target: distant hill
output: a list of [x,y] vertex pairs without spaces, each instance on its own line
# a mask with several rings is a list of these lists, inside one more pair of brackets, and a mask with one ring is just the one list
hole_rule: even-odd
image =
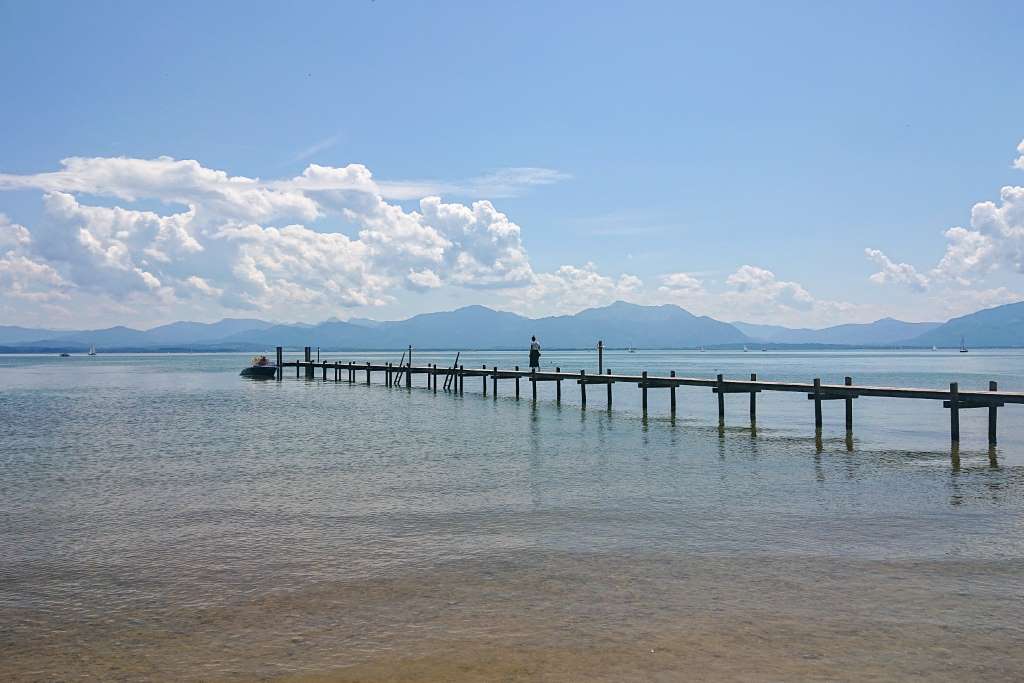
[[399,321],[377,322],[373,325],[331,322],[304,329],[286,325],[232,335],[225,342],[250,341],[258,345],[318,345],[322,347],[400,349],[412,344],[421,348],[468,349],[515,349],[527,345],[531,336],[536,334],[545,348],[592,348],[600,338],[610,347],[634,346],[651,348],[692,347],[703,345],[739,344],[750,340],[733,326],[707,317],[693,315],[678,306],[642,306],[619,301],[605,307],[589,309],[574,315],[533,319],[476,305],[449,311],[423,314]]
[[1013,347],[1024,346],[1024,301],[982,310],[953,319],[912,339],[913,345],[948,347],[958,346],[962,336],[968,346],[981,347]]
[[55,330],[35,328],[28,328],[17,326],[0,326],[0,344],[12,344],[42,339],[51,337],[62,334],[63,332]]
[[600,338],[607,347],[617,348],[631,346],[639,348],[678,348],[749,343],[750,338],[732,325],[704,316],[696,316],[676,305],[644,306],[618,301],[608,306],[588,309],[574,315],[542,318],[531,322],[531,327],[545,345],[569,348],[592,348]]
[[782,344],[834,344],[860,346],[881,346],[905,343],[911,339],[940,326],[940,322],[928,322],[912,323],[889,318],[884,318],[871,323],[859,324],[845,324],[820,329],[792,328],[770,325],[762,325],[739,322],[731,323],[737,328],[758,341]]
[[95,343],[99,352],[122,350],[267,350],[279,345],[293,348],[308,345],[328,350],[402,349],[411,344],[422,349],[521,349],[527,345],[531,335],[536,335],[545,349],[592,348],[600,338],[608,348],[657,348],[736,347],[747,344],[827,346],[957,346],[962,335],[970,346],[1024,346],[1024,302],[988,309],[941,323],[911,323],[887,318],[865,324],[848,324],[819,329],[799,329],[739,322],[732,324],[693,314],[675,305],[645,306],[619,301],[609,305],[587,309],[575,314],[533,319],[476,305],[449,311],[422,314],[396,321],[351,320],[347,322],[334,319],[317,324],[276,324],[256,319],[225,319],[215,323],[177,322],[144,331],[121,326],[97,330],[61,331],[0,325],[0,352],[64,351],[82,352]]
[[174,344],[201,344],[219,340],[246,331],[266,329],[272,327],[273,323],[255,319],[224,319],[215,323],[177,322],[151,329],[146,332],[147,340],[155,344],[169,345]]

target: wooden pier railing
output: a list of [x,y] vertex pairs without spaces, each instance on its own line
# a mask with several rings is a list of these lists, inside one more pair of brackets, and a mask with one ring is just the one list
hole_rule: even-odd
[[588,374],[583,369],[578,372],[524,370],[493,367],[467,368],[462,365],[446,367],[392,363],[316,362],[312,360],[310,347],[305,348],[305,361],[284,362],[282,347],[277,347],[278,380],[282,378],[285,368],[295,367],[297,378],[304,369],[306,378],[314,378],[318,368],[326,381],[330,370],[335,381],[357,382],[364,375],[366,385],[371,383],[373,373],[383,373],[384,385],[412,387],[412,375],[425,375],[427,388],[436,393],[440,376],[446,391],[463,394],[465,378],[482,378],[482,395],[487,396],[489,379],[493,398],[497,400],[499,380],[513,380],[516,399],[520,398],[520,380],[531,382],[532,400],[537,401],[537,382],[555,382],[557,403],[562,401],[562,381],[578,384],[582,406],[587,406],[587,386],[605,384],[607,407],[612,407],[612,385],[620,383],[636,385],[641,391],[641,406],[645,417],[648,409],[647,395],[650,389],[667,389],[670,393],[670,412],[673,416],[677,411],[676,391],[678,387],[709,387],[717,397],[719,425],[725,425],[725,394],[749,394],[750,426],[756,427],[757,394],[763,392],[805,393],[814,404],[814,422],[816,435],[820,436],[822,425],[822,401],[841,400],[845,402],[845,424],[848,437],[853,431],[853,400],[862,397],[879,397],[941,401],[950,412],[950,436],[954,445],[960,442],[959,410],[979,408],[988,410],[988,444],[994,446],[997,442],[997,410],[1007,404],[1024,404],[1024,392],[998,391],[996,382],[990,381],[988,391],[961,391],[957,382],[951,383],[948,390],[854,385],[851,377],[844,377],[844,384],[823,384],[816,378],[810,383],[762,381],[752,374],[749,379],[727,379],[720,373],[714,378],[681,377],[673,371],[667,376],[613,374],[610,369],[603,374]]

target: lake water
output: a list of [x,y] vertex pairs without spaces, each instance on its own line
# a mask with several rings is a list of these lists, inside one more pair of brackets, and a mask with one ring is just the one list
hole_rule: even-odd
[[[480,395],[480,379],[465,379],[465,396],[427,392],[419,375],[412,390],[320,380],[253,381],[237,376],[247,355],[0,356],[0,679],[13,680],[659,680],[694,678],[733,680],[855,679],[1010,680],[1024,675],[1024,406],[1001,408],[998,449],[987,448],[985,410],[963,410],[959,458],[950,457],[948,413],[939,402],[862,398],[855,401],[854,440],[845,440],[842,402],[826,402],[822,443],[814,440],[812,404],[801,394],[760,393],[756,435],[748,426],[746,395],[727,396],[726,429],[718,430],[716,400],[709,389],[680,389],[677,418],[668,416],[667,390],[651,390],[648,420],[642,419],[637,387],[616,384],[613,411],[605,410],[604,387],[589,387],[587,411],[580,410],[577,386],[565,382],[560,407],[548,382],[533,406],[527,381],[517,402],[510,381],[501,381],[498,400]],[[679,374],[841,383],[846,374],[859,384],[976,389],[996,379],[1001,389],[1024,391],[1024,353],[1018,351],[926,352],[643,352],[606,352],[605,364],[617,373]],[[593,352],[547,352],[544,367],[597,370]],[[463,365],[526,365],[525,353],[463,353]],[[330,360],[398,360],[399,353],[325,353]],[[454,353],[423,353],[414,362],[450,364]]]

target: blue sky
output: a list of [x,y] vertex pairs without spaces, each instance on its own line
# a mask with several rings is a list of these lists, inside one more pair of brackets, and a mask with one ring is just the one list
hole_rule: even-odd
[[[405,3],[381,2],[268,4],[0,3],[0,92],[0,214],[0,324],[103,325],[246,316],[305,321],[354,316],[389,318],[476,302],[535,315],[572,311],[622,298],[643,303],[673,303],[720,318],[814,326],[892,316],[934,320],[1023,297],[1024,189],[1023,169],[1013,168],[1023,136],[1024,7],[1018,3],[736,3],[718,8],[678,3]],[[329,183],[295,182],[309,164],[338,169]],[[254,179],[237,198],[221,202],[230,177]],[[424,209],[421,198],[435,195],[441,202]],[[357,179],[351,163],[373,174]],[[86,159],[69,170],[62,159]]]

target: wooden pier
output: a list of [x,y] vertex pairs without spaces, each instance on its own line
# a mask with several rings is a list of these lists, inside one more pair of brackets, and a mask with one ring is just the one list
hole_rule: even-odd
[[977,408],[988,410],[988,444],[996,446],[998,409],[1006,404],[1024,404],[1024,392],[999,392],[995,381],[990,382],[988,391],[961,391],[957,382],[951,383],[948,390],[854,385],[851,377],[844,377],[844,384],[823,384],[817,377],[809,383],[762,381],[753,374],[747,379],[727,379],[720,373],[714,378],[681,377],[673,371],[667,376],[613,374],[610,369],[598,374],[587,374],[585,370],[575,372],[526,370],[491,367],[470,368],[463,366],[412,365],[410,348],[408,361],[401,363],[316,362],[312,360],[311,347],[305,347],[304,360],[284,362],[282,347],[277,347],[278,380],[283,378],[285,368],[294,367],[298,378],[303,371],[306,378],[315,378],[318,369],[325,381],[330,373],[334,381],[363,382],[370,385],[374,373],[382,373],[384,385],[411,388],[413,375],[425,375],[426,388],[437,394],[439,377],[445,391],[463,395],[466,378],[480,378],[482,394],[487,397],[489,382],[493,399],[498,399],[499,380],[513,380],[515,399],[520,399],[520,381],[530,381],[532,401],[537,402],[537,382],[555,382],[556,402],[561,403],[563,381],[578,385],[582,407],[587,407],[587,386],[605,384],[607,407],[612,407],[614,384],[634,385],[640,389],[642,411],[645,417],[648,411],[648,390],[668,389],[670,414],[675,416],[678,406],[675,390],[680,387],[709,387],[717,399],[719,427],[725,427],[725,395],[746,393],[749,397],[750,425],[756,429],[757,394],[764,392],[804,393],[814,404],[815,436],[820,439],[822,428],[822,401],[844,401],[847,439],[851,437],[853,429],[853,400],[862,397],[878,397],[943,401],[943,407],[949,410],[951,442],[957,447],[960,441],[959,414],[961,410]]

